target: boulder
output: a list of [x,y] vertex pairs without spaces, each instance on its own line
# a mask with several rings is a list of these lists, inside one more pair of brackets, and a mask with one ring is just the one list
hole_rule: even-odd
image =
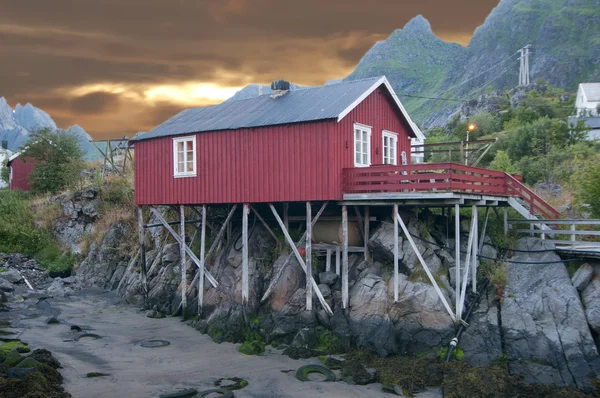
[[328,272],[323,272],[319,273],[319,282],[322,284],[329,285],[327,286],[332,286],[338,281],[339,277],[336,273],[327,271]]
[[508,281],[501,304],[502,329],[510,373],[522,375],[527,383],[534,383],[568,385],[587,390],[591,388],[591,380],[595,375],[598,368],[598,355],[577,290],[572,284],[565,265],[559,262],[560,258],[554,251],[539,252],[539,250],[554,250],[554,244],[536,238],[523,238],[517,242],[517,250],[538,251],[530,253],[522,253],[514,258],[515,261],[538,263],[525,265],[521,263],[508,263]]
[[5,279],[0,278],[0,291],[5,292],[12,292],[14,291],[14,287],[13,284],[12,284]]
[[47,294],[52,297],[64,297],[67,293],[67,289],[65,289],[65,287],[64,283],[61,278],[56,278],[52,283],[47,289]]
[[13,269],[9,269],[9,270],[4,272],[0,272],[0,279],[2,279],[10,283],[16,283],[20,282],[22,279],[22,277],[18,270]]
[[174,263],[179,262],[180,254],[180,248],[178,243],[172,243],[164,246],[163,251],[162,257],[162,261],[165,263]]
[[[399,295],[398,302],[393,304],[389,312],[393,322],[400,353],[407,354],[420,354],[440,345],[449,342],[455,333],[454,323],[433,286],[423,282],[412,282],[404,275],[400,275],[399,282]],[[389,298],[393,300],[393,278],[388,283]],[[444,293],[446,300],[450,303],[450,298]]]
[[[383,222],[371,233],[371,237],[368,242],[368,247],[374,259],[384,264],[393,264],[394,260],[394,227],[393,223],[387,222]],[[399,257],[401,260],[404,256],[402,249],[402,244],[403,240],[402,237],[398,237],[399,247]],[[404,268],[401,272],[409,272],[409,270]]]
[[99,215],[98,210],[99,203],[97,199],[94,201],[90,202],[83,206],[81,210],[83,214],[92,219],[96,219]]
[[494,298],[495,293],[495,289],[490,287],[484,292],[478,305],[472,312],[468,321],[469,327],[465,329],[460,339],[459,348],[463,350],[464,354],[464,360],[472,366],[486,366],[501,358],[502,354],[502,347],[499,323],[497,302]]
[[571,278],[573,286],[579,291],[582,292],[588,285],[592,279],[594,275],[594,269],[590,264],[586,263],[579,268]]
[[[321,293],[325,299],[327,299],[331,297],[331,289],[325,284],[319,284],[318,287]],[[316,298],[316,293],[315,296]]]
[[[305,286],[305,274],[295,258],[292,258],[277,281],[276,280],[271,295],[271,310],[276,311],[281,311],[300,286]],[[277,275],[289,255],[285,254],[277,259],[273,265],[272,275]]]
[[595,333],[600,333],[600,277],[596,276],[584,289],[581,295],[582,301],[585,308],[585,313],[590,326]]
[[349,294],[350,300],[349,304],[350,310],[348,316],[349,325],[355,338],[358,347],[370,349],[377,352],[379,355],[386,356],[391,354],[397,352],[397,347],[395,335],[391,319],[387,311],[389,302],[387,285],[383,281],[381,277],[373,274],[366,274],[364,277],[360,278],[350,290]]

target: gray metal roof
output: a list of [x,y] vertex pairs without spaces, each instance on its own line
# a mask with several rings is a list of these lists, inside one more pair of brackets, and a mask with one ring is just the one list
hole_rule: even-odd
[[184,110],[162,124],[147,132],[136,136],[130,141],[138,141],[167,136],[172,136],[190,133],[258,127],[337,118],[345,110],[376,83],[381,77],[336,83],[318,87],[302,88],[291,91],[281,97],[273,98],[268,94],[253,98],[235,101],[228,101],[218,105]]
[[570,124],[575,124],[580,120],[584,120],[586,126],[594,130],[596,129],[600,129],[600,116],[594,116],[592,117],[585,117],[581,118],[575,117],[569,117],[568,120]]

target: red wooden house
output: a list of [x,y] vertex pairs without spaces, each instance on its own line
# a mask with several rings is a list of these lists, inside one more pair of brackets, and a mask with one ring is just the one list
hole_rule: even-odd
[[420,133],[401,104],[385,77],[381,77],[289,91],[286,83],[273,95],[265,95],[249,99],[224,103],[214,106],[185,110],[154,129],[133,139],[135,146],[135,200],[138,205],[243,203],[342,200],[342,169],[354,167],[367,167],[378,164],[405,164],[410,162],[410,141]]
[[[205,276],[215,288],[218,282],[204,265],[205,257],[203,231],[199,259],[185,243],[184,206],[202,205],[202,218],[206,217],[206,205],[233,204],[226,220],[214,242],[219,241],[238,204],[242,204],[242,303],[248,303],[248,215],[253,204],[267,204],[300,265],[306,270],[311,270],[311,249],[327,250],[327,259],[336,250],[336,272],[341,273],[343,308],[348,307],[348,251],[362,251],[368,259],[369,208],[377,205],[380,212],[391,206],[395,228],[402,227],[414,250],[418,251],[398,211],[399,206],[455,208],[457,282],[470,273],[460,266],[460,206],[472,206],[471,242],[477,242],[477,206],[512,206],[524,212],[536,212],[556,217],[556,211],[513,177],[503,172],[450,163],[410,165],[412,138],[423,138],[384,76],[289,91],[289,83],[282,81],[272,83],[272,93],[245,100],[229,101],[213,106],[185,110],[152,130],[131,140],[135,145],[135,201],[138,206],[142,273],[145,269],[144,246],[144,225],[141,206],[150,206],[152,213],[180,244],[183,259],[187,253],[199,268],[197,276],[200,309]],[[330,210],[341,207],[341,238],[328,242],[313,242],[312,227],[328,205]],[[305,257],[301,256],[298,247],[301,243],[293,242],[287,230],[287,205],[294,201],[298,210],[301,201],[306,205],[306,240]],[[362,247],[348,247],[348,208],[350,204],[364,237]],[[180,233],[176,232],[154,207],[158,205],[180,205]],[[307,309],[311,311],[313,288],[326,312],[331,313],[309,271],[307,275]],[[462,316],[458,295],[454,311],[439,291],[440,297],[454,321]],[[182,307],[186,307],[186,269],[182,264]],[[394,278],[398,281],[398,241],[395,241]],[[417,254],[433,285],[438,287],[424,260]],[[477,263],[476,259],[470,263],[471,275],[476,275]],[[322,208],[313,217],[312,206],[317,201]],[[477,243],[467,257],[477,259]],[[516,202],[515,196],[525,201],[529,209]],[[269,229],[268,225],[253,207],[257,218]],[[284,220],[280,217],[276,207],[283,208]],[[398,282],[393,297],[398,301]]]
[[9,168],[9,190],[17,190],[28,191],[31,189],[29,183],[29,175],[33,170],[35,166],[33,159],[22,159],[19,152],[9,157],[7,164]]

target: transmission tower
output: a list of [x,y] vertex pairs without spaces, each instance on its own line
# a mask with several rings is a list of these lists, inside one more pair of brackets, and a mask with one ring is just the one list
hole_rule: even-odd
[[529,62],[529,58],[531,46],[530,43],[524,47],[520,49],[520,59],[519,82],[519,86],[526,86],[530,84]]

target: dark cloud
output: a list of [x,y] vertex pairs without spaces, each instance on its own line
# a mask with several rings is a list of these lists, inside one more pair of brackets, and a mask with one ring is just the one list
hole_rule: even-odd
[[[212,83],[222,87],[239,87],[252,82],[267,84],[275,78],[283,77],[301,85],[314,85],[346,75],[377,40],[381,40],[419,14],[424,15],[440,37],[464,42],[497,4],[498,0],[375,0],[369,2],[354,0],[171,0],[102,0],[38,0],[16,1],[0,0],[0,96],[6,96],[11,103],[30,102],[46,110],[60,123],[77,124],[103,138],[112,134],[119,137],[123,131],[135,132],[148,129],[185,107],[205,105],[210,99],[151,101],[144,96],[144,89],[159,85],[175,86],[197,82]],[[123,90],[88,89],[81,93],[77,88],[107,85],[122,86]]]
[[99,91],[97,92],[92,92],[75,98],[70,101],[70,108],[76,113],[90,114],[91,113],[108,113],[113,111],[119,106],[119,95]]

